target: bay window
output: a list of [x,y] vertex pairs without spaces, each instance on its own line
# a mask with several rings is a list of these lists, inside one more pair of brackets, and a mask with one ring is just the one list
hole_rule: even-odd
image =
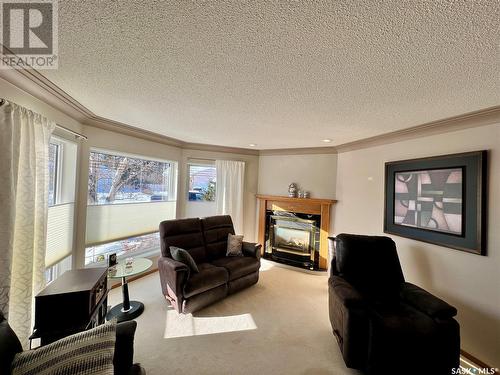
[[73,249],[75,206],[76,173],[77,153],[77,144],[71,141],[56,137],[52,137],[50,141],[49,148],[48,177],[49,175],[48,194],[48,208],[47,237],[45,263],[46,267],[46,282],[52,281],[66,270],[71,269],[71,257]]
[[92,150],[90,154],[89,165],[85,263],[89,264],[104,261],[110,253],[115,253],[119,256],[142,255],[154,254],[159,252],[159,245],[158,226],[161,221],[176,218],[176,212],[177,162],[156,159],[101,150]]

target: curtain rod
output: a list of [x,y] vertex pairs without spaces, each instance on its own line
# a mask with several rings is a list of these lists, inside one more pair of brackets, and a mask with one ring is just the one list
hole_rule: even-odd
[[[68,132],[73,135],[77,138],[86,140],[88,139],[86,136],[76,132],[68,128],[58,124],[56,124],[56,127],[67,132]],[[7,102],[6,101],[6,100],[2,98],[0,98],[0,107]]]
[[89,139],[87,137],[87,136],[81,134],[74,131],[70,129],[65,127],[58,124],[56,124],[56,127],[69,133],[73,135],[77,138],[85,140]]

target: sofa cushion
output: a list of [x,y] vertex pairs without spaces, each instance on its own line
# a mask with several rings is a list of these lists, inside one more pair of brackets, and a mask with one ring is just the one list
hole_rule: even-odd
[[230,281],[237,279],[241,277],[258,271],[260,267],[260,263],[258,259],[251,257],[242,256],[244,257],[226,257],[217,259],[211,263],[216,266],[225,268],[228,272]]
[[[418,358],[428,358],[437,365],[441,360],[432,361],[433,352],[443,352],[434,345],[439,342],[439,332],[443,332],[432,318],[408,305],[395,303],[387,305],[383,304],[373,306],[370,322],[370,344],[369,355],[374,373],[385,373],[386,367],[388,363],[393,364],[399,368],[415,360],[415,354],[418,353]],[[447,372],[436,371],[436,373],[451,373]],[[415,372],[408,372],[412,374]]]
[[59,374],[70,375],[114,375],[113,361],[116,336],[116,322],[114,320],[92,329],[75,334],[34,350],[30,350],[16,354],[12,366],[12,375],[30,375],[34,374],[43,375]]
[[436,325],[434,320],[429,316],[407,304],[402,303],[388,304],[379,303],[371,305],[372,315],[372,325],[375,330],[377,326],[385,337],[398,335],[407,339],[411,337],[414,341],[417,336],[422,337],[430,337],[435,331]]
[[9,374],[10,372],[11,364],[16,354],[22,352],[22,347],[20,342],[18,338],[8,323],[4,318],[0,311],[0,374]]
[[200,218],[191,218],[189,219],[179,219],[163,221],[159,224],[161,250],[163,256],[171,258],[170,246],[173,246],[184,249],[189,253],[196,263],[202,263],[207,261],[203,235]]
[[171,254],[173,259],[182,263],[188,266],[193,273],[198,273],[199,271],[197,266],[194,260],[191,256],[186,250],[173,246],[171,246],[170,249]]
[[227,246],[228,234],[235,234],[231,217],[228,215],[220,215],[218,216],[208,217],[201,219],[202,224],[202,228],[206,246],[206,250],[209,261],[224,257],[226,256]]
[[228,272],[225,268],[216,266],[208,263],[202,263],[198,265],[199,272],[192,275],[187,281],[184,287],[184,297],[187,298],[214,288],[227,283],[228,281]]

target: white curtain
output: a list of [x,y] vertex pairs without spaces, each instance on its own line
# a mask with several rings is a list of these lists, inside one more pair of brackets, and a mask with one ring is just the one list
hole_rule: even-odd
[[2,185],[0,196],[2,211],[0,215],[0,309],[7,318],[25,347],[31,331],[33,298],[44,286],[48,193],[48,148],[50,136],[55,126],[54,122],[48,120],[42,116],[16,104],[5,101],[0,107],[0,178]]
[[243,202],[244,198],[243,194],[244,186],[245,162],[240,161],[220,160],[216,160],[216,210],[217,214],[224,214],[231,215],[233,222],[236,234],[243,234]]

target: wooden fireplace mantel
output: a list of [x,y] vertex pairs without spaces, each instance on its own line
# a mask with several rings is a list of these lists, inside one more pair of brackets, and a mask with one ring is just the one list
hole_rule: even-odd
[[256,195],[259,202],[259,213],[258,236],[258,240],[263,246],[264,252],[265,242],[266,210],[279,211],[284,211],[309,214],[321,215],[320,236],[319,267],[322,269],[327,269],[328,255],[328,239],[330,224],[330,208],[338,201],[330,199],[306,198],[294,198],[286,196]]

